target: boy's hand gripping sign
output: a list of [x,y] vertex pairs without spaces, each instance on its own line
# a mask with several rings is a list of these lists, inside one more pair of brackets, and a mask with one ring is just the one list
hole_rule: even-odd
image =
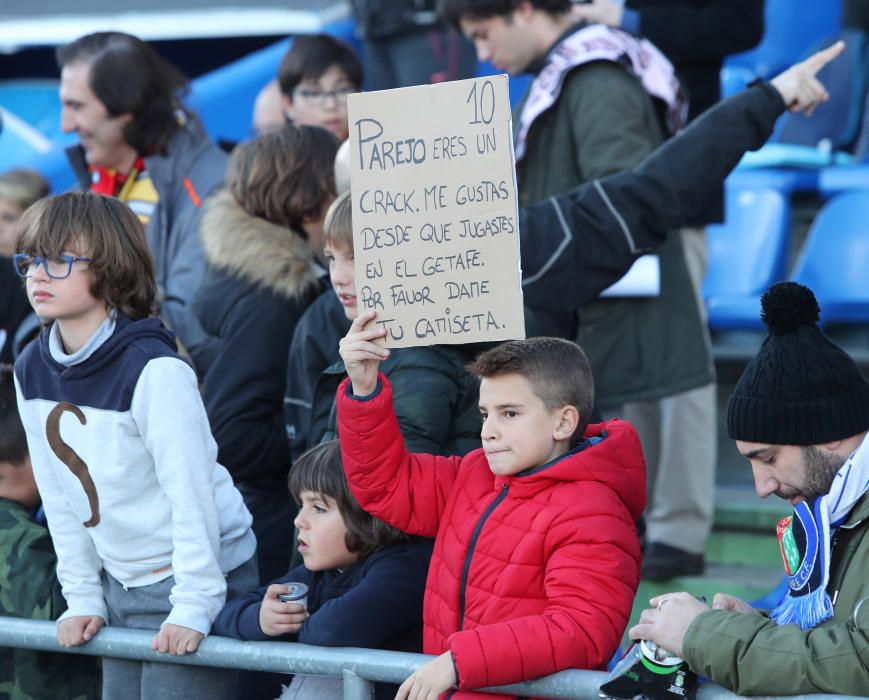
[[518,216],[507,77],[503,75],[349,96],[352,203],[356,288],[360,314],[375,309],[375,323],[385,326],[387,348],[525,338],[519,255]]

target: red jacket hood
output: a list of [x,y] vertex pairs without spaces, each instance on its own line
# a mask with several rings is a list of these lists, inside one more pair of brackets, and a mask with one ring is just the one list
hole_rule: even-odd
[[496,489],[506,482],[514,494],[533,493],[549,487],[554,482],[597,482],[605,485],[615,493],[625,505],[635,521],[641,516],[646,504],[646,490],[645,463],[638,435],[631,424],[621,419],[614,419],[598,424],[589,425],[584,435],[585,441],[572,451],[544,465],[526,470],[515,475],[495,478]]

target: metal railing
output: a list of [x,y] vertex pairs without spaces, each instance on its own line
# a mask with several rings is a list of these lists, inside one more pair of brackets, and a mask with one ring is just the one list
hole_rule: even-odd
[[[51,622],[2,617],[0,621],[0,646],[191,665],[286,673],[313,674],[343,678],[343,700],[372,700],[375,682],[401,683],[418,667],[433,657],[424,655],[368,649],[322,647],[286,642],[246,642],[220,637],[206,637],[196,653],[183,656],[171,656],[154,652],[150,646],[154,631],[104,627],[88,644],[73,648],[61,648],[55,638],[55,623]],[[567,670],[537,680],[483,690],[479,692],[500,693],[539,698],[582,700],[598,700],[599,687],[606,677],[604,672]],[[703,683],[698,692],[698,700],[725,700],[739,697],[714,684]],[[804,695],[790,697],[805,700],[858,700],[849,696],[833,695]],[[755,696],[754,700],[770,700],[774,699]]]

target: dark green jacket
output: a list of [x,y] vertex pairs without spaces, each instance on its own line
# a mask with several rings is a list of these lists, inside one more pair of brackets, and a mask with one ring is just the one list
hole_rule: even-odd
[[869,696],[869,531],[869,493],[855,505],[845,524],[836,532],[832,549],[828,592],[835,601],[833,617],[809,631],[803,631],[794,624],[779,626],[764,616],[712,610],[699,615],[689,627],[683,643],[683,655],[693,670],[740,695],[790,695],[820,693]]
[[[566,327],[561,334],[573,338],[585,349],[593,368],[598,402],[600,406],[617,406],[627,401],[658,399],[710,383],[714,377],[706,331],[684,259],[681,237],[672,235],[655,251],[661,259],[661,295],[654,298],[600,300],[579,308],[579,334]],[[594,179],[635,167],[664,140],[655,104],[636,79],[615,63],[595,62],[576,68],[566,77],[558,102],[538,119],[530,130],[526,155],[517,168],[520,205],[536,204]],[[516,125],[523,105],[519,105],[513,121]]]
[[[481,424],[478,405],[478,381],[464,370],[464,365],[473,359],[473,355],[462,347],[444,346],[429,346],[393,349],[388,359],[381,363],[380,369],[392,383],[395,411],[408,451],[440,455],[463,455],[481,446],[480,435]],[[323,372],[317,385],[312,404],[310,437],[312,445],[337,437],[335,393],[339,385],[347,376],[343,363],[339,361]]]
[[[0,498],[0,615],[53,621],[67,608],[55,573],[57,560],[47,527],[37,523],[19,503]],[[7,700],[87,700],[100,697],[101,679],[98,660],[92,657],[0,647],[0,698]]]

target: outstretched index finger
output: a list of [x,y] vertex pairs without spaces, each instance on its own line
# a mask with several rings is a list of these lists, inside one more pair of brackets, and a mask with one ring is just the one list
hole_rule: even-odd
[[841,54],[844,49],[845,45],[844,41],[840,40],[834,44],[827,48],[817,52],[805,60],[803,64],[808,70],[810,75],[814,76],[825,66]]

